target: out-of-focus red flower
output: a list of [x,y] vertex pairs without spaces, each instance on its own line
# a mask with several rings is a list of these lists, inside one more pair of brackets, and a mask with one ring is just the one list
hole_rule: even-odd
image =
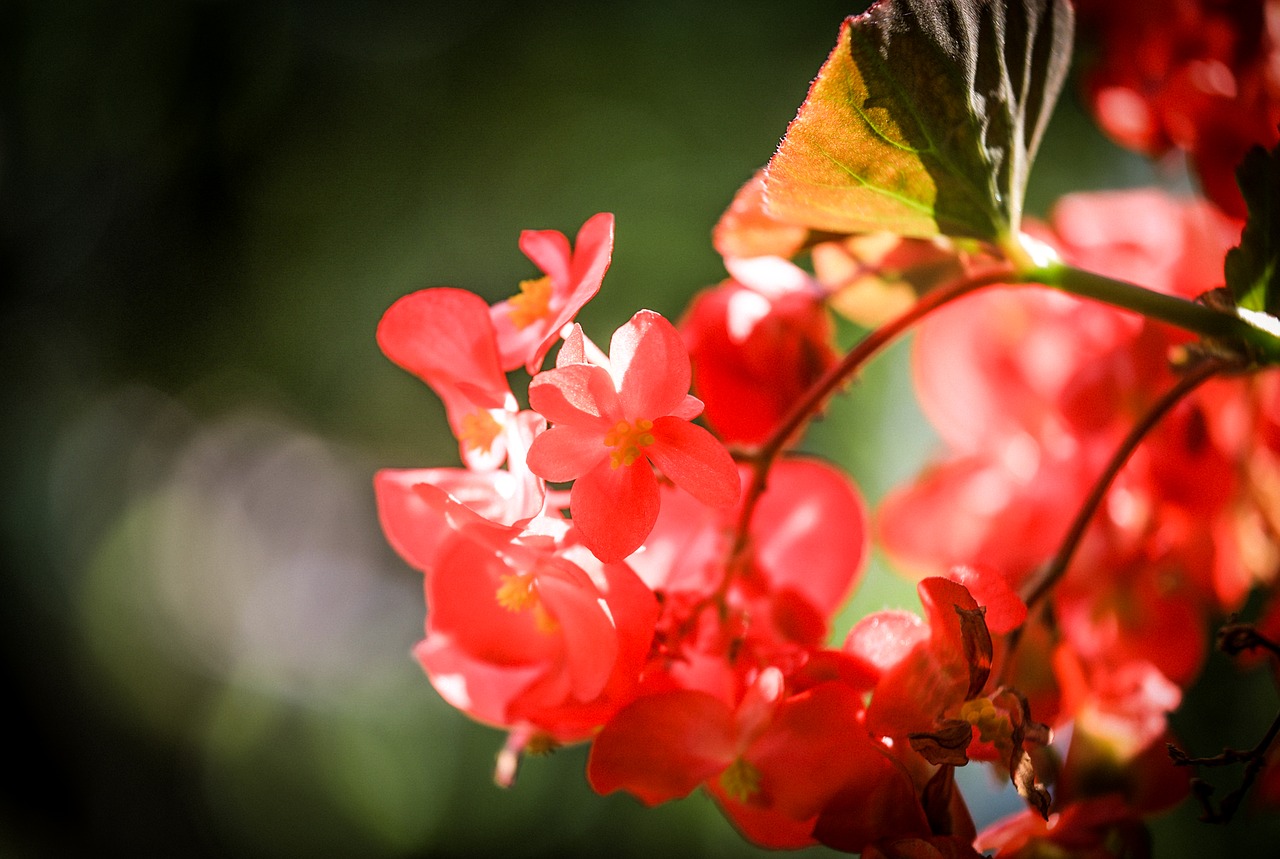
[[825,307],[823,289],[798,267],[778,257],[759,257],[747,260],[725,259],[734,279],[696,295],[680,325],[693,363],[693,389],[706,405],[706,421],[728,443],[752,444],[764,441],[808,389],[836,360],[833,328]]
[[1102,128],[1121,145],[1155,156],[1174,148],[1188,152],[1205,194],[1230,214],[1243,218],[1245,209],[1233,172],[1251,145],[1272,146],[1280,139],[1280,6],[1276,0],[1131,0],[1121,3],[1104,0],[1077,0],[1079,31],[1096,44],[1095,63],[1085,71],[1087,97]]
[[701,411],[701,402],[688,395],[691,373],[687,354],[677,329],[656,313],[641,310],[613,334],[608,369],[592,363],[558,362],[558,367],[536,375],[529,386],[530,406],[551,421],[553,427],[535,439],[529,452],[528,465],[534,473],[552,482],[574,481],[569,506],[584,543],[604,561],[619,561],[638,548],[653,527],[659,508],[659,490],[654,468],[703,503],[713,507],[731,507],[740,495],[737,469],[725,448],[707,431],[689,422]]
[[525,230],[520,234],[520,250],[544,272],[544,277],[521,282],[519,294],[494,305],[490,311],[504,370],[513,370],[523,364],[530,373],[538,372],[548,351],[579,310],[598,292],[611,260],[614,235],[614,215],[601,212],[587,220],[579,231],[572,250],[566,235],[554,230]]
[[1029,811],[1020,812],[994,824],[979,834],[974,846],[985,853],[991,851],[1000,859],[1037,859],[1048,856],[1076,859],[1115,859],[1119,857],[1151,857],[1150,836],[1138,813],[1117,793],[1071,804],[1045,819]]
[[[763,671],[734,708],[708,692],[677,690],[637,698],[604,727],[593,746],[587,772],[595,789],[603,793],[624,789],[650,805],[685,795],[703,783],[749,839],[773,848],[796,848],[817,843],[811,832],[820,816],[840,795],[854,789],[871,796],[882,785],[898,785],[915,810],[914,830],[928,830],[905,777],[861,725],[861,690],[837,681],[827,681],[791,694],[785,688],[781,672],[772,667]],[[863,819],[866,841],[895,830],[892,826],[905,812],[899,808],[890,819]]]

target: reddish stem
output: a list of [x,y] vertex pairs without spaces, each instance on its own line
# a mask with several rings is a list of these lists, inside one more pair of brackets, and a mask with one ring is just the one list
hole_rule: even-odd
[[767,485],[768,473],[780,454],[813,417],[819,413],[830,396],[852,379],[866,362],[895,339],[932,312],[954,300],[986,286],[1017,283],[1019,275],[1011,265],[964,277],[926,293],[908,310],[871,332],[855,345],[842,359],[811,386],[802,399],[795,403],[779,425],[751,456],[752,475],[734,531],[729,570],[718,593],[726,592],[732,576],[733,562],[747,546],[750,521],[757,504]]
[[1031,580],[1024,590],[1024,600],[1029,609],[1033,609],[1052,589],[1065,574],[1072,558],[1089,524],[1116,477],[1142,441],[1162,418],[1203,383],[1230,366],[1224,359],[1207,358],[1188,372],[1155,403],[1131,429],[1114,452],[1072,522],[1055,555],[1037,578]]

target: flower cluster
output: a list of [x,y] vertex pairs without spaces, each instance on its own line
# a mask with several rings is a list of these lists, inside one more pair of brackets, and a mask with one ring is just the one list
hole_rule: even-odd
[[[556,231],[525,231],[519,246],[543,273],[491,308],[478,296],[457,288],[406,295],[386,312],[376,334],[387,357],[426,382],[442,399],[464,467],[380,471],[374,479],[381,522],[390,544],[424,574],[427,635],[414,652],[442,698],[481,722],[508,732],[497,779],[509,785],[521,756],[569,743],[591,743],[586,777],[598,792],[625,791],[649,806],[705,790],[745,837],[767,848],[821,844],[871,857],[1141,856],[1150,848],[1143,818],[1190,794],[1194,760],[1169,754],[1169,715],[1202,671],[1214,627],[1280,575],[1280,382],[1259,370],[1280,361],[1274,253],[1266,259],[1264,230],[1231,207],[1154,190],[1071,194],[1059,200],[1048,224],[1021,223],[1021,211],[994,184],[970,182],[919,110],[890,111],[910,86],[878,88],[893,57],[949,63],[967,49],[975,66],[991,61],[974,33],[941,34],[925,0],[883,0],[842,28],[840,39],[771,167],[745,183],[716,227],[713,240],[730,277],[696,295],[679,324],[640,309],[612,335],[606,353],[574,322],[599,292],[613,249],[613,216],[586,221],[573,243]],[[921,474],[887,495],[873,522],[856,486],[843,471],[794,447],[829,398],[891,337],[915,325],[914,389],[924,412],[947,448]],[[834,629],[835,617],[862,577],[873,533],[897,568],[916,580],[921,612],[888,608]],[[1035,39],[1060,39],[1073,11],[1063,0],[1020,6],[948,0],[949,9],[995,11],[986,36],[1045,63]],[[954,778],[957,766],[986,764],[1025,799],[1027,810],[979,832]],[[829,153],[824,137],[840,122],[863,132],[903,174],[891,193],[867,177],[840,186],[859,145]],[[1173,142],[1216,164],[1223,157],[1201,134],[1190,143],[1171,130],[1182,104],[1166,67],[1154,71],[1169,91],[1151,97],[1167,127],[1111,128],[1151,151]],[[1211,28],[1143,49],[1166,62],[1206,71],[1198,51],[1227,51]],[[1111,42],[1092,84],[1104,124],[1123,119]],[[1273,598],[1253,637],[1232,639],[1237,650],[1279,645],[1280,599]],[[871,332],[849,351],[837,349],[833,312]],[[829,224],[874,223],[875,207],[903,232],[833,232]],[[982,93],[1020,122],[1041,105],[1011,102],[1008,92]],[[1231,53],[1243,87],[1255,60],[1253,49]],[[1211,4],[1178,4],[1215,21],[1237,21]],[[531,377],[521,406],[507,373],[523,368]],[[996,188],[986,210],[958,199]],[[1280,149],[1268,157],[1269,181],[1280,175]],[[1049,99],[1063,67],[1042,74]],[[980,124],[984,147],[999,124]]]
[[1275,145],[1280,136],[1280,4],[1274,0],[1176,0],[1130,0],[1124,4],[1100,0],[1076,0],[1083,32],[1098,43],[1097,61],[1088,69],[1086,86],[1089,102],[1103,130],[1122,145],[1150,155],[1160,155],[1174,148],[1188,153],[1208,197],[1234,216],[1244,217],[1245,209],[1233,171],[1247,150],[1255,144]]

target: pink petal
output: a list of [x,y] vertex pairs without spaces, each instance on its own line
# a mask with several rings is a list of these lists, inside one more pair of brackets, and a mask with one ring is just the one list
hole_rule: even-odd
[[659,510],[659,491],[657,481],[648,463],[642,460],[632,465],[614,469],[607,458],[576,480],[572,488],[570,506],[574,524],[580,532],[584,544],[604,563],[620,561],[637,549],[652,530]]
[[595,791],[606,794],[622,788],[649,806],[687,795],[702,782],[716,775],[731,763],[735,754],[731,713],[726,705],[711,695],[696,691],[677,690],[639,698],[619,712],[603,729],[593,744],[587,770],[588,777]]
[[576,479],[589,471],[607,457],[610,449],[603,444],[603,436],[598,430],[568,425],[559,425],[548,430],[535,438],[529,450],[527,464],[532,473],[552,482],[562,482]]
[[611,261],[614,219],[611,213],[599,213],[588,220],[578,232],[567,279],[562,281],[548,269],[553,281],[553,291],[550,308],[553,312],[546,324],[545,336],[526,365],[530,373],[536,372],[540,367],[547,352],[555,342],[563,328],[589,300],[597,294]]
[[520,250],[545,273],[551,277],[553,288],[566,289],[571,281],[570,265],[571,253],[569,241],[565,235],[556,230],[523,230],[520,236],[519,243]]
[[704,403],[698,398],[692,395],[686,395],[684,399],[676,408],[671,411],[670,416],[679,418],[690,421],[701,415],[704,409]]
[[431,568],[440,545],[461,527],[472,524],[475,519],[495,526],[512,526],[537,514],[542,502],[540,488],[527,485],[531,481],[507,472],[477,472],[464,469],[442,468],[405,470],[385,469],[376,473],[374,483],[380,523],[389,543],[413,567],[426,572]]
[[432,568],[437,551],[444,540],[452,533],[443,515],[414,491],[414,485],[433,478],[435,470],[420,469],[410,470],[386,470],[376,472],[374,483],[379,521],[387,541],[410,566],[424,572]]
[[994,569],[978,565],[952,567],[947,574],[947,578],[966,587],[978,604],[986,608],[985,620],[991,633],[1000,634],[1011,632],[1025,621],[1028,610],[1026,605],[1009,584],[1005,577]]
[[860,494],[844,472],[817,459],[795,457],[777,461],[751,521],[751,532],[755,541],[755,560],[775,590],[795,589],[826,617],[834,613],[853,589],[866,561],[869,545],[866,508]]
[[473,718],[497,727],[510,727],[510,722],[506,714],[512,698],[536,679],[546,669],[543,665],[520,666],[495,665],[475,658],[460,648],[450,635],[434,632],[413,648],[413,653],[444,700]]
[[603,434],[622,418],[621,408],[610,375],[602,368],[587,364],[569,364],[540,373],[531,380],[529,388],[529,400],[531,408],[540,413],[553,424],[565,424],[600,428]]
[[378,326],[377,340],[382,351],[393,362],[422,379],[444,396],[443,388],[455,388],[462,383],[468,385],[467,396],[477,407],[504,408],[509,390],[506,378],[501,369],[487,304],[477,295],[468,291],[450,288],[436,288],[416,292],[399,299],[386,311]]
[[850,631],[844,643],[844,650],[860,657],[881,672],[885,672],[903,660],[916,645],[929,639],[929,629],[921,617],[906,610],[890,609],[870,614],[858,621]]
[[651,433],[656,441],[642,450],[664,475],[697,499],[710,507],[727,508],[737,503],[740,493],[738,469],[726,449],[706,430],[679,418],[664,417],[656,419]]
[[587,363],[585,351],[585,336],[580,325],[573,323],[556,357],[556,367],[561,367],[571,364],[578,364]]
[[614,239],[615,220],[612,213],[598,213],[587,220],[577,233],[572,263],[572,276],[575,283],[575,297],[578,292],[594,284],[596,288],[591,290],[592,294],[598,289],[610,263]]
[[671,323],[653,311],[641,310],[614,333],[610,347],[611,370],[626,417],[632,420],[642,418],[653,419],[670,414],[681,405],[689,390],[691,379],[690,364],[682,337]]
[[602,608],[599,592],[585,575],[563,575],[562,570],[573,565],[556,560],[549,561],[540,570],[537,578],[539,595],[548,611],[559,625],[559,632],[564,638],[564,666],[570,677],[572,695],[577,701],[588,702],[597,697],[604,688],[618,654],[617,632],[610,617]]

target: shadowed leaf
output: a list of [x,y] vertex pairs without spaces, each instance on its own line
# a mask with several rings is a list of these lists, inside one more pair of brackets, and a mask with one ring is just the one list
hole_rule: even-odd
[[1268,153],[1259,145],[1249,151],[1237,170],[1237,178],[1248,209],[1248,216],[1239,246],[1228,251],[1225,262],[1226,283],[1240,308],[1280,316],[1280,145]]
[[772,217],[820,230],[847,233],[885,230],[912,237],[929,237],[939,234],[997,240],[1018,230],[1030,165],[1067,72],[1075,14],[1065,0],[882,0],[865,13],[845,20],[837,43],[766,171],[765,200]]

